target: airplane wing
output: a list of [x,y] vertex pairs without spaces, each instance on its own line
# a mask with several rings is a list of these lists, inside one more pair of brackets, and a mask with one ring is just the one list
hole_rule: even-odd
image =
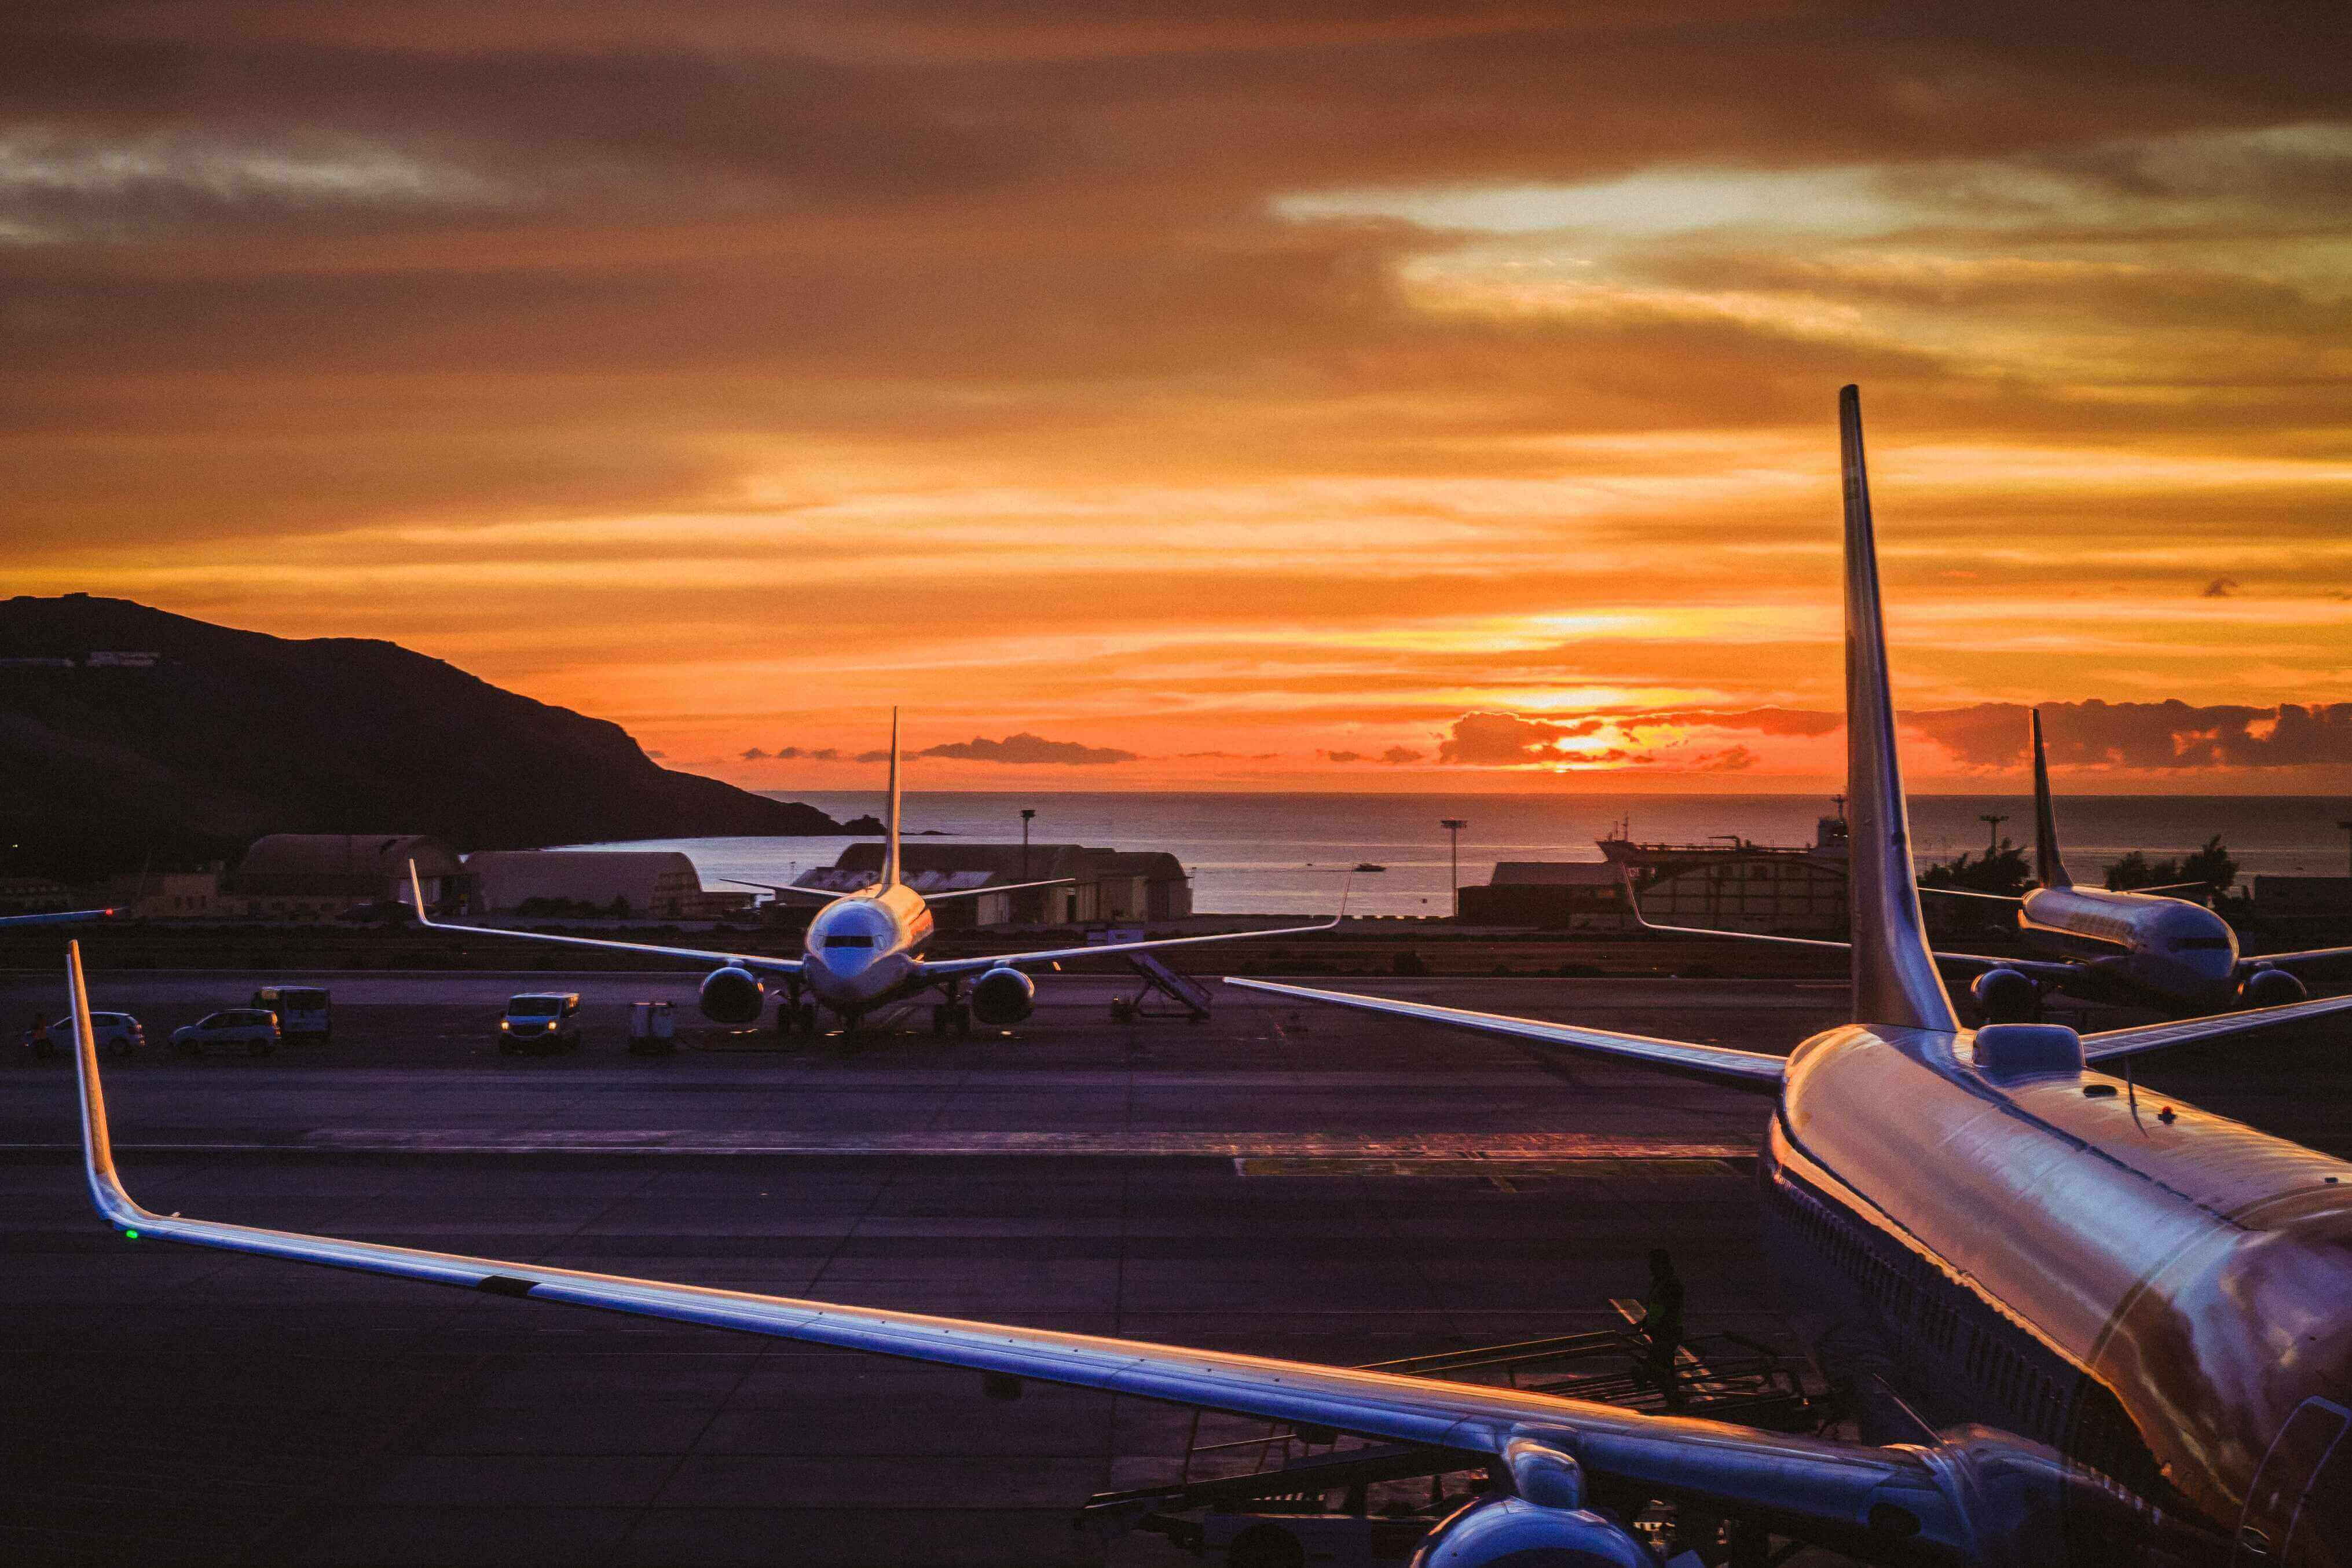
[[1074,885],[1076,878],[1064,878],[1010,884],[984,886],[936,892],[924,892],[922,896],[928,903],[937,903],[944,900],[979,897],[984,895],[1058,886]]
[[111,918],[119,911],[111,908],[73,911],[56,911],[0,917],[0,927],[86,921]]
[[1334,929],[1344,916],[1336,915],[1331,919],[1316,924],[1269,930],[1235,931],[1080,946],[971,958],[924,962],[920,972],[928,977],[976,973],[997,967],[1025,968],[1029,965],[1191,945],[1318,933]]
[[2085,1062],[2095,1063],[2189,1042],[2214,1039],[2352,1010],[2352,994],[2310,1000],[2266,1008],[2237,1011],[2100,1032],[2082,1037]]
[[419,925],[430,930],[481,935],[610,951],[635,952],[690,961],[718,967],[736,967],[761,973],[798,973],[803,966],[801,960],[582,937],[446,923],[433,920],[427,912],[414,861],[409,866],[414,911]]
[[1993,893],[1972,889],[1920,883],[1917,889],[1921,894],[1969,898],[2015,905],[2022,902],[2021,896]]
[[[2079,976],[2080,966],[2069,963],[1935,950],[1929,954],[1940,969],[1969,978],[1993,969],[2011,969],[2047,985],[2060,985]],[[1646,918],[1629,893],[1628,905],[1637,924],[1646,931],[1739,941],[1795,948],[1851,952],[1851,942],[1822,939],[1810,939],[1709,928],[1696,928],[1656,924]],[[1969,893],[1970,897],[1997,898],[2001,896]],[[1920,891],[1955,891],[1922,888]]]
[[1224,977],[1228,985],[1426,1022],[1633,1062],[1729,1086],[1769,1093],[1780,1089],[1786,1065],[1783,1058],[1721,1047],[1652,1037],[1570,1025],[1250,979]]
[[2275,953],[2248,955],[2241,959],[2239,966],[2240,974],[2263,967],[2273,967],[2292,971],[2304,967],[2352,960],[2352,947],[2338,946]]
[[719,879],[735,886],[766,890],[778,897],[799,897],[814,899],[827,903],[853,895],[824,889],[793,885],[777,885],[730,878]]
[[69,994],[76,1027],[86,1181],[101,1218],[131,1242],[163,1241],[811,1342],[1445,1448],[1507,1462],[1531,1442],[1563,1452],[1596,1481],[1672,1498],[1890,1563],[1981,1562],[1987,1554],[1963,1489],[1974,1484],[1961,1453],[1788,1436],[1707,1421],[1648,1415],[1528,1391],[664,1282],[154,1214],[128,1195],[114,1164],[78,943],[68,953]]

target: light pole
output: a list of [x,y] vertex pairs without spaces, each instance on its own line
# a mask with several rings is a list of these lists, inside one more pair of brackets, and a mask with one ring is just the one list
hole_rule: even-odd
[[1460,831],[1470,825],[1465,818],[1441,818],[1441,826],[1449,831],[1451,844],[1450,852],[1450,880],[1452,889],[1453,918],[1459,920],[1458,839]]
[[1998,848],[1997,831],[1999,825],[2008,819],[2006,815],[1982,814],[1979,819],[1987,824],[1989,828],[1987,859],[1992,858]]
[[1020,880],[1028,880],[1030,832],[1030,826],[1037,812],[1033,808],[1022,808],[1019,813],[1022,824],[1022,854]]

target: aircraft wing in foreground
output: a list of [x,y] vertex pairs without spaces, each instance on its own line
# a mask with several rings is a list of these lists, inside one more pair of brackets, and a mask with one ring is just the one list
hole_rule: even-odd
[[833,1346],[1450,1449],[1491,1465],[1505,1485],[1486,1503],[1494,1525],[1532,1543],[1590,1552],[1582,1561],[1633,1568],[1653,1561],[1622,1524],[1587,1507],[1596,1491],[1622,1489],[1732,1514],[1880,1563],[1925,1564],[1991,1560],[1974,1529],[1972,1500],[2000,1467],[2040,1463],[2032,1447],[1887,1447],[1788,1436],[1707,1421],[1643,1414],[1539,1393],[657,1281],[154,1214],[129,1196],[115,1168],[79,944],[68,955],[87,1182],[101,1217],[129,1240],[160,1240]]

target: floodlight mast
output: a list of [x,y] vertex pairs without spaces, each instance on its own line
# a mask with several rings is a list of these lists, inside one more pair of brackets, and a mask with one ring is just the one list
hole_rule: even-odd
[[1470,826],[1466,819],[1447,817],[1441,820],[1441,826],[1449,831],[1450,838],[1450,879],[1454,919],[1458,921],[1460,916],[1458,842],[1460,831]]

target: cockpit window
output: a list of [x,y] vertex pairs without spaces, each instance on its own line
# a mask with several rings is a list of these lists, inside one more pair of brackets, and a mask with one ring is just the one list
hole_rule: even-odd
[[2176,938],[2169,944],[2172,951],[2178,952],[2199,951],[2227,951],[2231,945],[2230,938],[2215,936]]
[[871,949],[874,945],[874,938],[867,934],[829,934],[824,938],[824,946],[827,949]]

